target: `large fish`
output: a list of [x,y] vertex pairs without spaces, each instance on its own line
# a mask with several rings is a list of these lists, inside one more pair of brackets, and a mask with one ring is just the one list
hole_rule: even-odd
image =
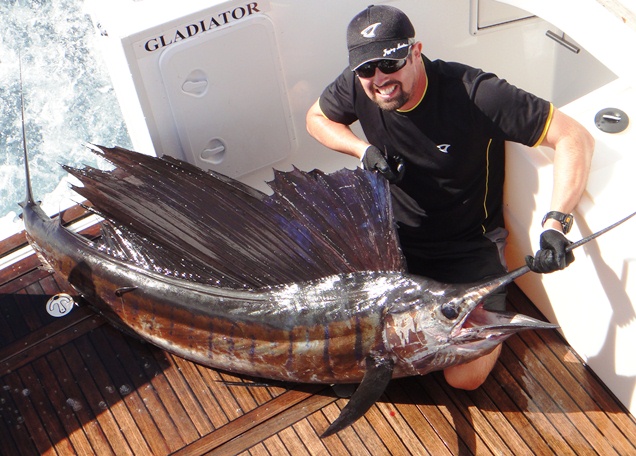
[[47,267],[66,278],[81,296],[114,325],[172,353],[204,365],[246,375],[290,382],[323,383],[360,383],[346,407],[323,435],[330,435],[353,423],[373,405],[392,378],[424,374],[482,357],[515,332],[556,326],[518,314],[486,311],[480,303],[485,296],[527,271],[524,267],[494,280],[468,285],[445,284],[406,273],[391,214],[389,189],[385,179],[363,170],[343,170],[327,176],[319,171],[276,173],[270,196],[218,174],[209,173],[172,158],[160,159],[121,149],[91,146],[115,167],[112,171],[66,168],[84,184],[75,190],[89,200],[104,218],[102,241],[96,244],[64,228],[57,220],[50,219],[33,199],[28,172],[26,137],[23,130],[27,191],[26,200],[21,204],[28,239]]

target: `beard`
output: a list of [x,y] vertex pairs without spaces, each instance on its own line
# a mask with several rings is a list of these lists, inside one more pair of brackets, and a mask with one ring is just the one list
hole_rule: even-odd
[[389,84],[385,84],[385,86],[394,84],[398,85],[396,91],[398,92],[396,96],[390,100],[386,100],[379,96],[374,91],[372,99],[382,110],[387,111],[394,111],[398,109],[406,104],[410,98],[410,92],[403,91],[403,85],[399,82],[393,81]]

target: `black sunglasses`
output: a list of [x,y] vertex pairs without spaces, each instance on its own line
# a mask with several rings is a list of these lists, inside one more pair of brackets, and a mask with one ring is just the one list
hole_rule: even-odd
[[373,61],[365,63],[356,68],[354,71],[359,77],[366,78],[370,78],[374,76],[377,67],[383,74],[391,74],[397,72],[405,66],[410,55],[410,45],[409,47],[409,52],[405,58],[398,60],[390,60],[386,59]]

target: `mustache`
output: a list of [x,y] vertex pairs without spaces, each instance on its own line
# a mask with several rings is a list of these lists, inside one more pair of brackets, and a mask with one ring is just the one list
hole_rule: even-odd
[[374,88],[380,89],[385,87],[393,85],[397,85],[401,91],[403,89],[402,84],[400,81],[394,80],[390,80],[380,85],[376,85],[378,84],[373,83]]

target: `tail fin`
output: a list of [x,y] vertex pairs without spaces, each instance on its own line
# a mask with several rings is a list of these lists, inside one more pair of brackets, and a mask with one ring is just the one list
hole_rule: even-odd
[[22,133],[24,157],[26,182],[26,197],[25,202],[19,203],[21,207],[25,207],[26,205],[34,203],[33,193],[32,191],[28,159],[27,140],[26,135],[25,120],[24,105],[23,82],[22,73],[21,56],[19,56],[19,65],[20,87],[21,109],[21,115]]

